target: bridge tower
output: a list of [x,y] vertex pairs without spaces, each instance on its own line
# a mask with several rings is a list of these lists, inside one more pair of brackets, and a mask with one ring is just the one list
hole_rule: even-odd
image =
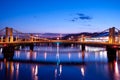
[[9,40],[9,28],[7,27],[6,26],[5,31],[6,31],[5,42],[8,42]]
[[[85,42],[85,36],[83,34],[81,37],[81,42]],[[82,51],[85,51],[85,44],[82,44],[81,47]]]
[[30,36],[30,41],[34,41],[34,37],[32,33]]
[[115,43],[115,27],[111,27],[113,28],[109,28],[109,43]]
[[13,28],[6,27],[5,29],[6,33],[5,42],[10,42],[8,41],[13,42]]
[[81,37],[81,42],[85,42],[85,36],[83,34]]
[[10,42],[13,42],[13,28],[9,28],[10,38]]

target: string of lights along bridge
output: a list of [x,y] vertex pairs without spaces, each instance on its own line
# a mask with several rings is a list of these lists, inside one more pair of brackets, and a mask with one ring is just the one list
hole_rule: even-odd
[[[54,42],[69,43],[76,43],[90,45],[88,44],[101,45],[114,45],[118,46],[116,45],[120,46],[120,30],[114,27],[107,29],[94,36],[90,37],[92,36],[82,36],[84,35],[80,36],[77,40],[72,40],[66,39],[68,40],[63,40],[59,39],[59,38],[55,40],[43,38],[40,37],[32,34],[33,33],[23,33],[12,28],[7,27],[5,28],[4,28],[0,30],[0,44],[5,44],[3,43],[10,44],[15,44],[30,43],[48,43],[53,42],[54,44]],[[106,32],[109,34],[106,38],[106,36],[104,37],[96,36],[102,33],[105,33]]]

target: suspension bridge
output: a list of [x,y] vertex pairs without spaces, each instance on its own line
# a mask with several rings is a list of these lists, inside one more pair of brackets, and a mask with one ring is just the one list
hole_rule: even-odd
[[[111,54],[113,59],[114,58],[115,60],[116,54],[116,50],[119,49],[120,49],[120,30],[114,27],[104,30],[94,35],[90,36],[82,36],[84,35],[80,36],[77,40],[64,40],[58,39],[54,40],[50,39],[42,38],[38,36],[37,37],[31,33],[24,33],[14,29],[12,28],[6,27],[0,30],[0,47],[4,48],[3,49],[3,53],[5,54],[6,57],[7,55],[8,57],[9,53],[12,53],[14,52],[16,46],[21,46],[27,44],[27,47],[28,45],[33,52],[34,48],[34,47],[36,43],[56,43],[67,44],[65,43],[70,44],[76,44],[81,45],[81,50],[83,51],[85,50],[85,46],[87,45],[98,46],[105,46],[107,51],[108,57],[110,57],[111,59]],[[8,53],[8,54],[7,54],[4,53],[7,53]]]
[[24,33],[14,29],[12,28],[6,27],[0,30],[0,45],[9,44],[18,44],[33,43],[52,43],[56,42],[67,43],[76,43],[88,45],[90,44],[95,45],[111,45],[120,46],[120,30],[114,27],[107,29],[96,34],[88,37],[84,36],[79,37],[78,40],[74,41],[75,40],[60,40],[56,39],[58,40],[54,40],[38,37],[40,36],[36,36],[31,33]]

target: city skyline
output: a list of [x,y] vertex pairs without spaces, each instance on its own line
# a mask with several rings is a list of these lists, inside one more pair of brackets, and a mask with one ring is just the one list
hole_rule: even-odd
[[120,20],[120,15],[119,17],[120,11],[120,1],[118,0],[25,0],[27,1],[22,0],[18,1],[19,0],[1,0],[0,7],[1,12],[0,19],[0,29],[4,27],[10,27],[14,28],[23,32],[42,33],[52,32],[53,33],[71,33],[90,32],[98,32],[109,28],[115,26],[113,27],[119,28],[120,24],[119,22]]

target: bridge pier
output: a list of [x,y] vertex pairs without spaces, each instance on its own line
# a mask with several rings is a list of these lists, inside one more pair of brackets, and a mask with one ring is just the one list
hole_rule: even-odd
[[7,60],[13,59],[14,53],[14,46],[5,46],[4,48],[3,46],[3,51],[2,52],[4,56],[4,58],[9,59]]
[[82,58],[84,61],[85,55],[85,51],[82,51]]
[[32,44],[29,44],[29,47],[32,52],[34,49],[34,44],[30,43]]
[[107,46],[106,48],[107,52],[108,61],[115,61],[116,59],[116,49],[111,46]]
[[115,43],[115,27],[113,27],[109,29],[109,43]]
[[85,51],[85,45],[83,43],[81,46],[81,50],[84,51]]

